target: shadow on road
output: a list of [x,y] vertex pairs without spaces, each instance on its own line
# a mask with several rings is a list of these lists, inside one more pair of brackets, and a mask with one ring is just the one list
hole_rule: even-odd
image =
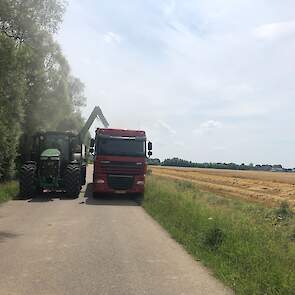
[[40,193],[35,195],[32,197],[24,197],[20,195],[19,195],[12,199],[14,201],[19,201],[36,202],[48,202],[56,200],[54,199],[65,200],[72,200],[76,198],[73,198],[69,197],[63,192],[43,192],[45,193]]
[[62,192],[48,192],[44,193],[36,195],[32,198],[27,201],[30,202],[47,202],[54,201],[54,199],[65,200],[71,200],[75,199],[67,196],[66,195],[66,194]]
[[20,235],[8,232],[0,231],[0,243],[5,241],[7,239],[15,238],[19,236]]
[[46,193],[41,193],[36,195],[33,197],[25,198],[21,196],[18,196],[13,199],[13,201],[26,201],[32,203],[37,202],[35,203],[42,202],[50,202],[56,200],[54,199],[65,200],[72,200],[76,198],[72,198],[65,195],[65,193],[61,192],[44,192]]
[[85,204],[90,205],[100,205],[121,206],[140,206],[135,200],[134,202],[134,197],[129,195],[113,195],[109,194],[96,196],[93,195],[93,184],[88,182],[85,192],[84,196],[86,200],[85,199]]

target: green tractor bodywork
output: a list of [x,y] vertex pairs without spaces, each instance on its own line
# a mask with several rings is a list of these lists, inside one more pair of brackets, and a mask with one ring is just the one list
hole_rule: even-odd
[[46,149],[41,153],[40,158],[40,172],[42,172],[39,176],[40,182],[39,186],[43,188],[57,188],[62,187],[63,184],[60,175],[61,152],[57,149]]
[[20,171],[20,194],[24,197],[33,197],[36,192],[42,193],[44,190],[55,191],[65,191],[69,197],[78,197],[82,186],[86,183],[87,149],[83,143],[89,128],[97,116],[106,127],[108,124],[99,107],[96,107],[78,135],[71,132],[42,132],[36,133],[33,137],[33,144],[32,146],[30,160],[25,162]]
[[41,193],[45,190],[56,191],[65,191],[69,196],[76,197],[78,196],[82,185],[84,185],[86,181],[86,167],[87,163],[86,154],[86,149],[85,145],[80,143],[77,135],[69,132],[41,132],[34,135],[30,161],[28,161],[22,166],[20,176],[20,188],[21,194],[25,197],[31,197],[37,192]]

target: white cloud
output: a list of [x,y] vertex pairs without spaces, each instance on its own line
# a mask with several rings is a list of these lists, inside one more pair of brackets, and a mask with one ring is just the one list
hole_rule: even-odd
[[[294,19],[295,0],[285,0],[283,5],[277,0],[250,1],[240,0],[196,0],[104,1],[86,0],[86,4],[82,5],[80,0],[71,0],[61,32],[58,38],[74,72],[85,84],[88,104],[82,114],[87,118],[96,104],[100,105],[112,127],[125,128],[142,128],[148,131],[148,136],[154,143],[154,156],[162,158],[175,156],[197,161],[258,162],[279,162],[295,166],[294,158],[291,153],[295,148],[295,139],[290,137],[295,121],[292,111],[295,107],[294,93],[295,89],[294,70],[295,66],[294,51],[295,53],[294,21],[280,22]],[[211,148],[231,142],[222,152]],[[191,136],[194,128],[196,134],[203,134],[206,140],[200,140],[199,136]],[[184,143],[182,148],[176,142]],[[278,41],[273,43],[258,41]],[[175,144],[171,145],[172,138]]]
[[120,43],[121,41],[121,37],[117,34],[113,32],[108,32],[103,35],[103,40],[107,43]]
[[200,124],[200,126],[194,130],[193,129],[193,133],[201,135],[208,133],[210,133],[214,130],[222,128],[222,126],[223,126],[221,122],[214,120],[209,120]]
[[260,26],[255,29],[254,34],[258,39],[269,40],[274,40],[293,35],[295,35],[295,21],[290,21],[286,22],[279,22],[267,24]]

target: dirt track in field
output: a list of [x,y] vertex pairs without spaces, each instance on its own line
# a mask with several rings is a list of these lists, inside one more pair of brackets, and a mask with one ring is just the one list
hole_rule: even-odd
[[227,196],[237,197],[251,201],[262,202],[269,206],[278,205],[283,201],[287,201],[295,209],[295,173],[280,173],[266,172],[244,171],[206,169],[188,168],[152,167],[153,176],[154,175],[164,176],[176,179],[182,179],[189,180],[197,184],[200,188]]

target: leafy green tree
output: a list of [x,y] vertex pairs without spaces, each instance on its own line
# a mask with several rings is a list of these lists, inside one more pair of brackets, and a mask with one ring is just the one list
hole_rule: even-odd
[[[78,109],[85,104],[86,99],[84,95],[84,86],[82,82],[70,74],[70,68],[57,43],[53,41],[50,35],[42,38],[39,42],[38,49],[33,52],[33,57],[28,64],[28,84],[26,98],[26,103],[24,107],[25,116],[24,125],[24,134],[25,140],[22,140],[21,149],[27,155],[30,148],[30,137],[37,131],[56,130],[79,131],[83,122],[82,118]],[[68,126],[72,124],[70,129],[65,127],[66,121]]]
[[34,43],[39,36],[40,31],[41,32],[55,33],[57,31],[66,7],[66,2],[59,0],[1,0],[0,5],[0,31],[10,38],[14,39],[16,42],[21,43],[25,41],[28,43]]
[[57,130],[65,130],[78,131],[83,123],[83,119],[80,112],[80,108],[85,105],[84,86],[82,82],[71,75],[70,68],[66,59],[63,55],[59,45],[54,41],[52,33],[57,32],[60,23],[67,3],[61,0],[1,0],[0,5],[0,181],[10,178],[13,174],[15,159],[18,151],[27,153],[30,148],[30,138],[36,131]]
[[15,159],[19,136],[21,132],[21,124],[23,117],[23,111],[22,104],[24,97],[26,85],[25,77],[23,69],[24,67],[23,61],[26,57],[26,50],[17,50],[15,47],[14,42],[4,36],[0,35],[0,180],[4,179],[8,179],[12,177],[14,168],[14,159]]

